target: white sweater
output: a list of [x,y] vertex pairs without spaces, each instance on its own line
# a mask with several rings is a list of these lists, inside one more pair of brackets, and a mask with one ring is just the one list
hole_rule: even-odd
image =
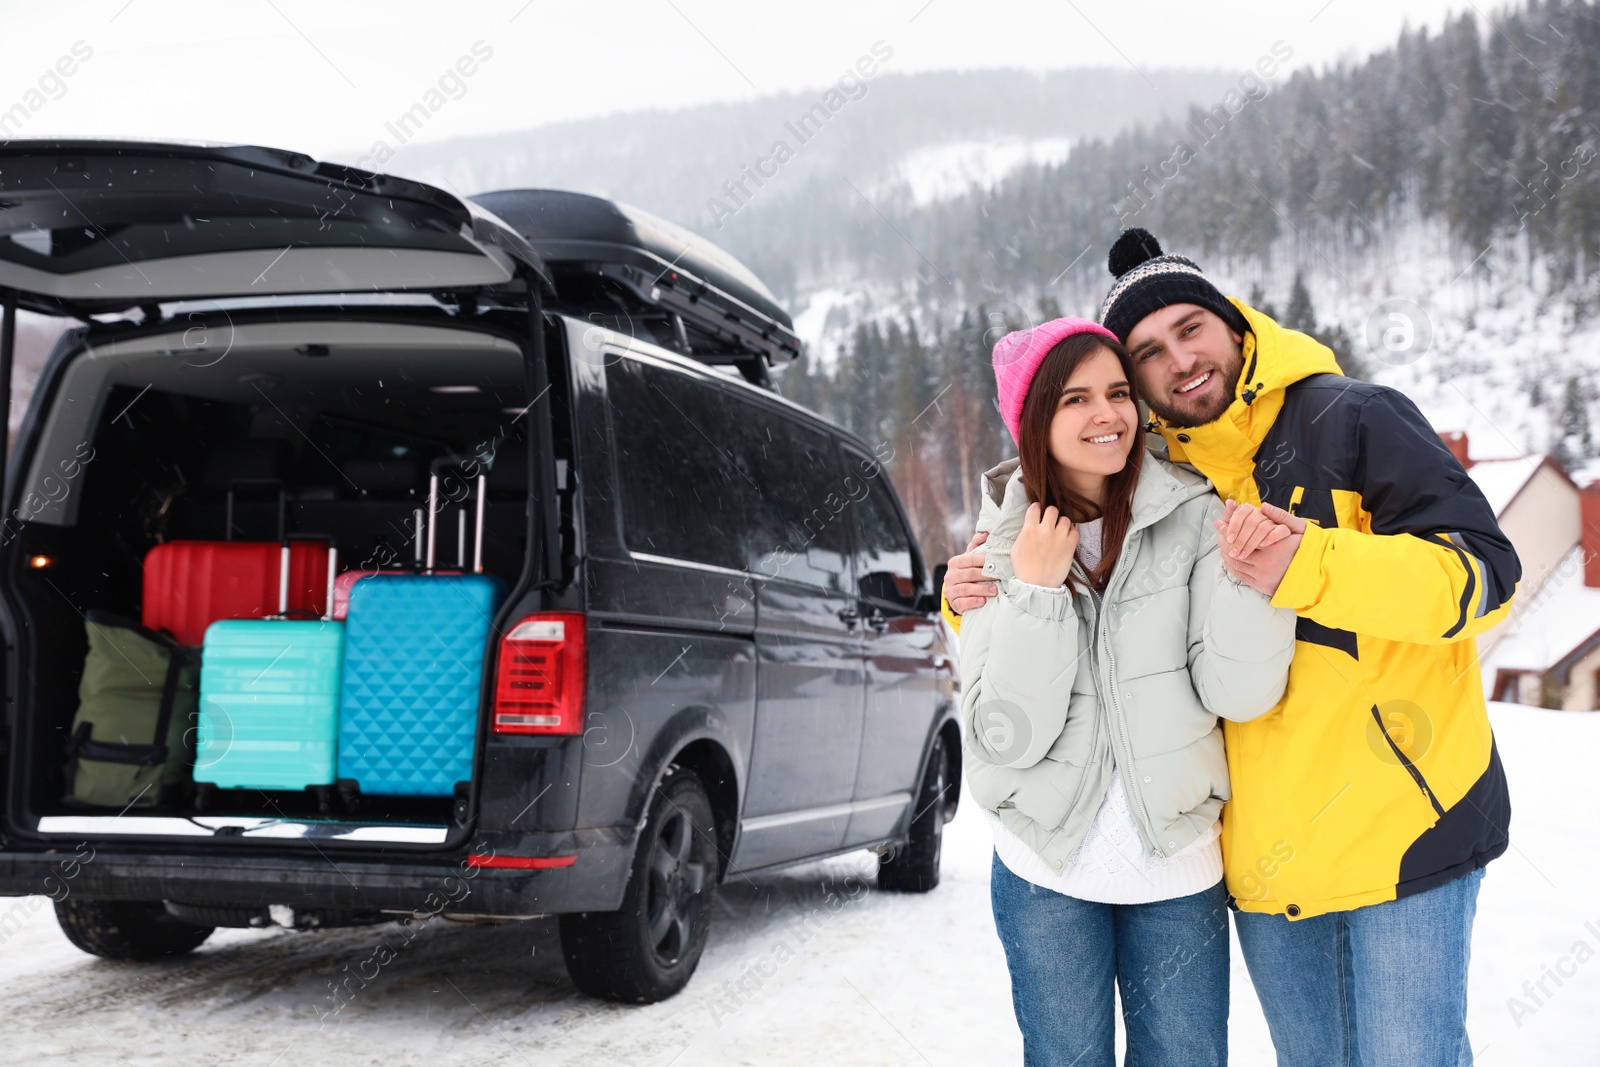
[[[1113,904],[1143,904],[1186,896],[1211,888],[1223,877],[1219,823],[1171,857],[1163,859],[1150,855],[1143,845],[1114,756],[1112,774],[1104,797],[1082,842],[1060,870],[1055,870],[1006,827],[994,811],[983,809],[994,833],[996,854],[1011,872],[1026,881],[1082,900]],[[1080,536],[1076,558],[1090,571],[1101,561],[1103,519],[1077,524]],[[1051,592],[1067,595],[1065,586]]]

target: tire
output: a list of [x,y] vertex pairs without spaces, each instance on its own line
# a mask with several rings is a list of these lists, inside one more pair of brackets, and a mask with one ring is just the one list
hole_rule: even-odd
[[56,903],[56,914],[61,930],[72,944],[88,954],[119,961],[149,961],[188,953],[204,942],[213,933],[213,927],[188,923],[168,914],[161,902],[79,900],[70,897]]
[[619,911],[567,914],[559,919],[562,949],[569,975],[580,991],[595,998],[631,1003],[655,1003],[683,990],[696,968],[707,940],[718,867],[715,827],[710,801],[700,781],[691,771],[674,766],[655,792],[632,864],[627,888]]
[[899,892],[927,893],[938,885],[945,815],[949,806],[945,797],[949,787],[944,740],[936,736],[930,751],[915,802],[916,806],[906,842],[880,861],[877,882],[879,890]]

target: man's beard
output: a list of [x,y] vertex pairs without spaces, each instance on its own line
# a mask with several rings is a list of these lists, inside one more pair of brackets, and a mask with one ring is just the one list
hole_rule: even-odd
[[1223,373],[1224,391],[1214,405],[1214,410],[1202,409],[1198,411],[1182,412],[1168,405],[1164,400],[1160,402],[1151,397],[1143,398],[1153,413],[1171,428],[1186,429],[1207,425],[1221,417],[1231,404],[1236,394],[1238,383],[1242,370],[1242,361],[1230,373],[1224,373],[1216,368],[1212,368],[1212,373]]

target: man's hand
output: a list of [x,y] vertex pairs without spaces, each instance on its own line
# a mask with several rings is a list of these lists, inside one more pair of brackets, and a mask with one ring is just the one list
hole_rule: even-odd
[[[1296,531],[1270,517],[1261,508],[1231,500],[1226,501],[1224,518],[1213,523],[1219,533],[1223,555],[1235,559],[1246,559],[1257,549],[1282,541]],[[1297,520],[1303,530],[1303,520]]]
[[983,605],[989,597],[997,596],[998,586],[992,581],[985,578],[982,569],[986,556],[974,550],[987,541],[987,532],[980,532],[973,537],[965,553],[952,557],[949,561],[944,583],[944,595],[952,610],[958,615]]
[[[1273,505],[1264,504],[1258,509],[1230,501],[1224,519],[1216,522],[1223,545],[1222,556],[1223,564],[1230,574],[1268,596],[1274,595],[1299,547],[1306,524],[1305,520]],[[1229,546],[1229,531],[1234,528],[1236,519],[1238,530]],[[1241,547],[1247,551],[1240,555]]]

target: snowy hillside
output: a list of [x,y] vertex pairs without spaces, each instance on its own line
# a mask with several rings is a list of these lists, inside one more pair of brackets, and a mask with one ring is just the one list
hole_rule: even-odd
[[974,188],[988,189],[1023,166],[1057,164],[1068,157],[1074,139],[1068,137],[1040,138],[1005,137],[993,139],[956,141],[933,144],[913,150],[905,156],[869,191],[872,196],[893,195],[901,189],[908,191],[913,202],[920,205],[940,200],[948,200],[971,193]]
[[[1600,321],[1569,293],[1551,292],[1541,267],[1530,272],[1518,241],[1497,241],[1473,264],[1473,252],[1452,247],[1439,226],[1413,222],[1385,236],[1385,252],[1323,259],[1312,252],[1301,257],[1319,321],[1344,327],[1373,380],[1401,389],[1422,408],[1438,431],[1466,430],[1474,458],[1496,458],[1557,450],[1564,435],[1561,423],[1566,381],[1575,378],[1591,423],[1600,416],[1596,383],[1600,370]],[[1243,297],[1257,284],[1280,310],[1286,303],[1289,271],[1232,274],[1225,268],[1212,272],[1230,293]],[[1573,441],[1573,459],[1581,459],[1582,442]]]
[[[646,110],[544,128],[448,141],[394,146],[393,157],[377,160],[362,145],[339,157],[343,161],[427,181],[466,195],[500,188],[555,187],[615,197],[693,228],[716,229],[707,200],[727,196],[722,183],[737,180],[781,140],[793,153],[761,188],[759,202],[773,207],[816,198],[819,184],[832,196],[854,197],[843,179],[874,196],[903,173],[919,202],[958,194],[974,181],[992,181],[1024,162],[1057,162],[1073,139],[1113,136],[1124,127],[1170,118],[1226,89],[1229,79],[1223,72],[1075,68],[1041,73],[1007,70],[899,74],[892,53],[869,79],[733,104],[716,104],[669,112]],[[759,232],[741,216],[728,230],[759,242]],[[928,188],[918,184],[934,173],[950,176]]]
[[[1274,270],[1194,255],[1223,292],[1247,301],[1258,286],[1267,306],[1282,313],[1298,261],[1320,325],[1344,328],[1366,378],[1401,390],[1420,407],[1437,431],[1466,431],[1474,459],[1500,458],[1568,449],[1569,468],[1581,485],[1600,476],[1600,318],[1569,293],[1551,293],[1539,270],[1531,276],[1515,241],[1494,246],[1468,270],[1471,254],[1452,247],[1439,225],[1413,222],[1386,236],[1384,251],[1342,255],[1329,261],[1286,240],[1273,250]],[[933,334],[940,318],[902,288],[878,279],[860,277],[803,294],[795,326],[822,368],[832,368],[863,322],[913,322]],[[1041,320],[1043,302],[1055,294],[1046,291],[1009,294],[990,314],[1006,317],[989,335]],[[1061,313],[1094,316],[1111,279],[1100,254],[1074,268],[1095,280],[1071,302],[1060,301]],[[1586,450],[1580,434],[1572,436],[1567,382],[1572,379],[1586,425],[1596,427]],[[945,173],[934,169],[923,182],[931,188]]]

